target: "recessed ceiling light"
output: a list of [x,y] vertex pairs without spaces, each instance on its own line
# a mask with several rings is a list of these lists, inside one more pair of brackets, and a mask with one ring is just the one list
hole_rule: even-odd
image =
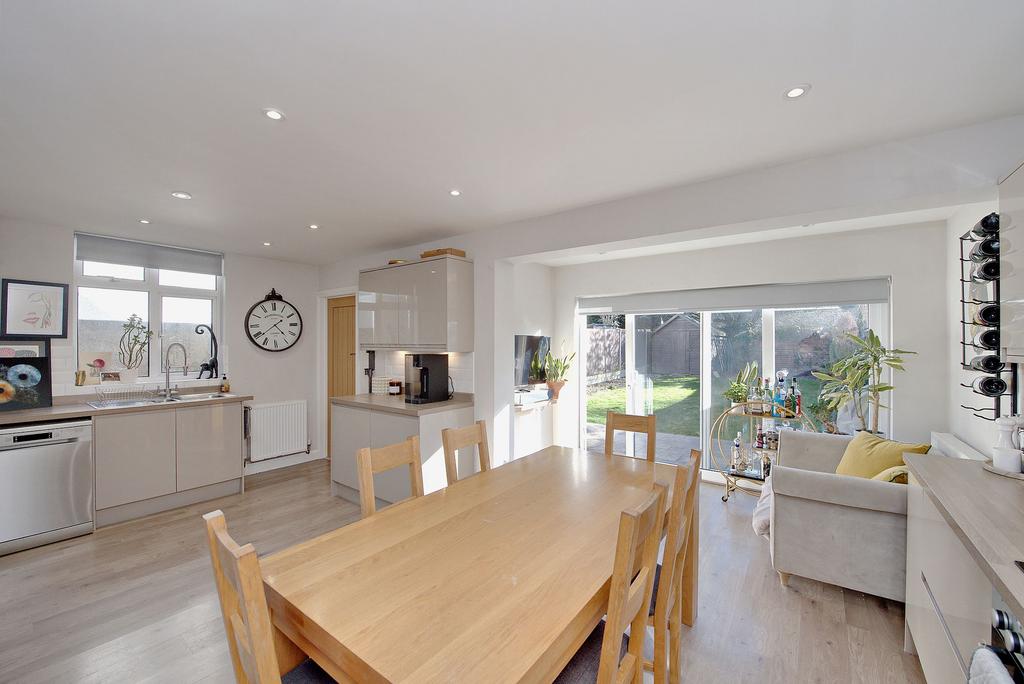
[[461,195],[461,191],[457,189],[453,189],[449,191],[449,194],[454,197],[457,197]]
[[319,226],[316,224],[310,224],[309,227],[310,230],[314,230],[314,231],[319,229]]
[[267,247],[271,246],[271,242],[263,242],[263,246]]
[[182,191],[175,191],[171,192],[171,196],[177,199],[188,200],[192,199],[192,195],[190,193]]
[[150,220],[148,219],[140,219],[137,221],[141,224],[150,224]]
[[785,93],[785,97],[788,99],[796,99],[806,94],[811,88],[811,84],[801,84],[788,89]]
[[284,114],[279,110],[272,108],[267,108],[263,110],[266,117],[273,120],[277,121],[281,120],[285,118]]

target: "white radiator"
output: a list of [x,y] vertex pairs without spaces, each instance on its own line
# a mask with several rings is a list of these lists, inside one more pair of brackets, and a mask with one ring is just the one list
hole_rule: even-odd
[[249,461],[254,462],[297,453],[310,451],[307,430],[307,404],[305,400],[279,402],[251,404],[248,408]]

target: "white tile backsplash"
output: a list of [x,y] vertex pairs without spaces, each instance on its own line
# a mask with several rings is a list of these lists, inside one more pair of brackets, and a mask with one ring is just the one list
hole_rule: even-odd
[[[474,392],[473,353],[449,353],[449,374],[457,392],[470,393]],[[376,374],[375,378],[400,380],[404,382],[405,366],[405,352],[397,351],[378,351],[376,355]],[[363,358],[365,367],[366,357],[364,353]]]

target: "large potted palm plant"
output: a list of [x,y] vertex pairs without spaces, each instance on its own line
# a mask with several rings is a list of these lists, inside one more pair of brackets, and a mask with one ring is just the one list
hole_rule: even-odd
[[880,410],[885,407],[881,402],[881,395],[894,389],[893,385],[883,380],[884,370],[905,371],[903,355],[913,354],[917,352],[898,349],[887,349],[873,330],[869,329],[863,338],[847,332],[847,338],[856,345],[852,354],[833,363],[827,372],[813,372],[814,376],[824,382],[819,395],[819,401],[831,411],[838,411],[851,403],[861,430],[869,431],[878,435]]

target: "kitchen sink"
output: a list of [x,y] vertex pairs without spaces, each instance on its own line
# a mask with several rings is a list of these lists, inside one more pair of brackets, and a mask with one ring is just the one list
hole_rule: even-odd
[[146,406],[169,403],[174,403],[180,401],[176,396],[169,399],[160,398],[137,400],[100,400],[87,402],[89,406],[100,409],[109,408],[129,408]]
[[236,396],[230,393],[214,392],[210,393],[202,393],[179,395],[176,399],[183,402],[206,400]]

